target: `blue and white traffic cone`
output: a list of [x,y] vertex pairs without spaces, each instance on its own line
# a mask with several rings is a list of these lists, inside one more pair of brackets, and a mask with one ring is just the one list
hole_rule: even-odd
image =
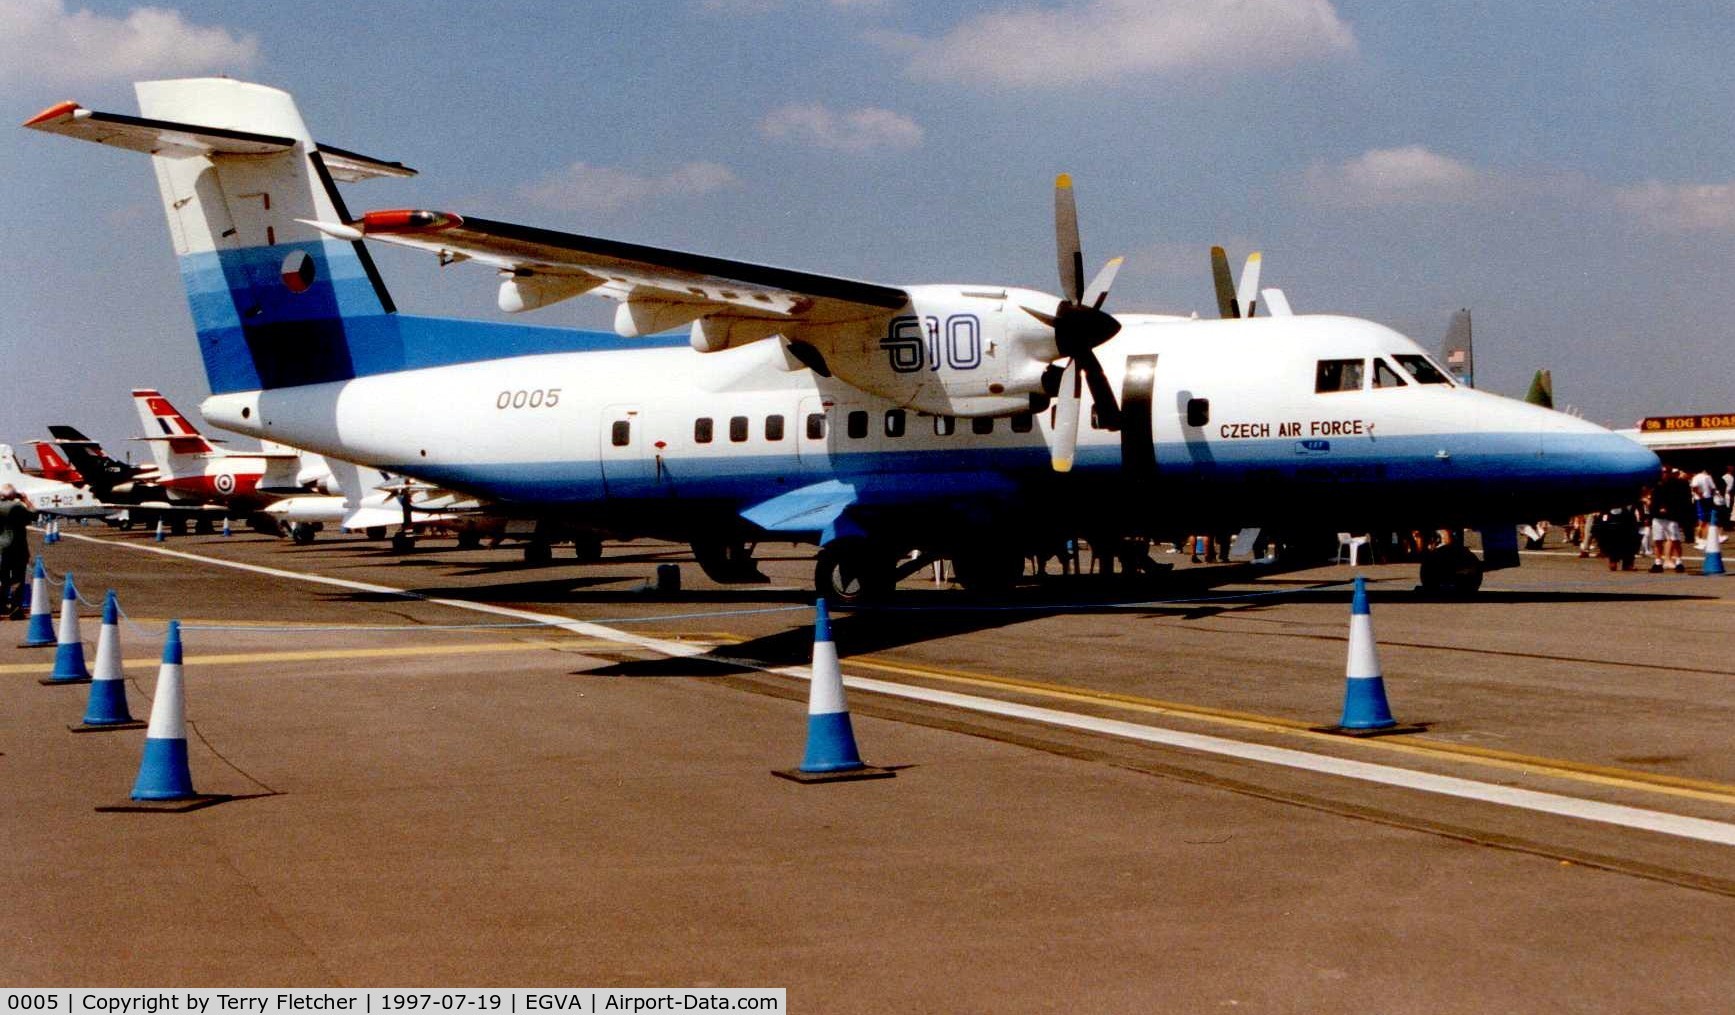
[[43,541],[45,545],[57,543],[59,539],[57,519],[51,517],[44,520],[44,537]]
[[222,524],[221,535],[226,538],[232,536],[231,523],[229,518],[225,516]]
[[1339,727],[1345,730],[1383,730],[1397,726],[1388,704],[1376,648],[1364,578],[1358,575],[1355,579],[1346,670],[1346,688],[1343,712]]
[[25,640],[20,647],[44,647],[57,644],[57,638],[53,622],[51,602],[48,591],[48,583],[42,558],[38,556],[35,561],[31,586],[31,603]]
[[166,535],[166,527],[164,521],[158,517],[154,532],[154,541],[160,543],[165,541]]
[[853,778],[876,778],[892,776],[895,772],[866,765],[860,758],[846,702],[836,646],[833,640],[826,601],[822,598],[816,602],[815,641],[812,656],[807,741],[804,759],[797,769],[775,772],[780,776],[803,782],[835,781]]
[[96,649],[95,661],[86,712],[81,725],[72,727],[73,731],[128,729],[144,726],[130,714],[123,675],[119,636],[119,609],[115,593],[110,589],[105,599],[103,618]]
[[1701,574],[1708,576],[1726,574],[1721,551],[1722,533],[1714,515],[1707,525],[1705,555],[1702,563]]
[[188,758],[183,683],[183,656],[179,620],[171,620],[167,630],[140,769],[131,796],[134,801],[180,800],[197,797],[192,784]]
[[55,663],[50,676],[41,683],[87,683],[92,678],[85,663],[84,648],[79,631],[78,596],[72,575],[69,571],[63,578],[63,593]]

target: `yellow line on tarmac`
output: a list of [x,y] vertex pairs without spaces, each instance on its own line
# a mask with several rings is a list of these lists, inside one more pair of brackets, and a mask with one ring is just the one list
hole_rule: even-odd
[[1014,691],[1035,696],[1171,716],[1346,745],[1449,760],[1587,783],[1735,805],[1735,785],[1538,756],[1433,740],[1417,736],[1356,738],[1316,732],[1306,723],[1281,718],[1158,700],[1134,695],[905,663],[896,663],[873,656],[847,657],[842,662],[846,670],[857,667],[952,683]]
[[[619,651],[621,644],[601,639],[581,638],[565,638],[435,646],[416,646],[328,649],[222,654],[187,654],[184,663],[189,667],[287,662],[329,661],[334,660],[519,652],[542,649],[560,649],[583,648]],[[0,674],[44,674],[53,670],[50,662],[0,665]],[[158,658],[123,659],[123,668],[142,669],[161,665]]]

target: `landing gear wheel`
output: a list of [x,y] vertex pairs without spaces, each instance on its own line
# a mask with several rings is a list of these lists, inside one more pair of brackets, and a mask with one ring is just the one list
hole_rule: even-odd
[[316,530],[310,523],[297,523],[291,526],[290,535],[292,542],[297,545],[309,545],[314,541]]
[[208,518],[200,518],[195,521],[194,530],[196,534],[203,535],[210,535],[214,533],[214,524],[212,520]]
[[457,547],[462,550],[472,550],[480,548],[482,540],[480,534],[473,531],[461,531],[457,537]]
[[1452,544],[1427,551],[1423,556],[1420,568],[1421,589],[1425,592],[1444,595],[1474,595],[1481,586],[1484,572],[1482,562],[1466,548],[1460,545]]
[[573,538],[575,559],[580,563],[587,564],[599,563],[602,558],[603,548],[603,540],[598,536],[581,534]]
[[525,545],[523,553],[525,562],[532,564],[545,564],[551,561],[553,556],[551,544],[540,541],[532,541]]
[[375,541],[384,539],[386,535],[386,528],[383,526],[370,526],[363,530],[366,539]]
[[405,531],[400,531],[392,536],[390,543],[391,550],[395,553],[408,553],[414,548],[415,542],[413,535]]
[[814,584],[818,596],[840,606],[854,606],[885,598],[895,586],[893,559],[861,540],[839,540],[820,549],[817,559]]

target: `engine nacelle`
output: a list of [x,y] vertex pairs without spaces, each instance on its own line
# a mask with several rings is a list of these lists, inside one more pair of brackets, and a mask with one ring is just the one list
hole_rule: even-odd
[[1023,311],[1024,306],[1051,315],[1059,301],[1055,297],[1030,290],[960,286],[911,286],[911,303],[891,317],[829,329],[820,341],[819,329],[805,329],[792,337],[825,350],[825,364],[837,378],[914,410],[935,415],[968,416],[1006,415],[1030,408],[1030,396],[1042,391],[1042,373],[1058,355],[1052,329]]

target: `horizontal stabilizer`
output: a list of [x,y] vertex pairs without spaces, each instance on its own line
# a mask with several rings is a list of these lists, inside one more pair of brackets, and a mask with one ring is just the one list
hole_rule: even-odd
[[170,157],[196,157],[217,154],[264,155],[290,150],[296,142],[292,138],[149,119],[127,115],[95,112],[69,101],[53,106],[24,122],[25,127],[148,154]]

